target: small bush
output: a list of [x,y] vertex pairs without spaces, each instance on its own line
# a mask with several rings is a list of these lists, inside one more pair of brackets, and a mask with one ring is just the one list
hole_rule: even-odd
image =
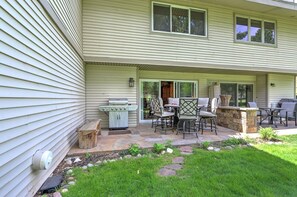
[[165,144],[165,148],[168,149],[166,148],[171,148],[172,149],[173,148],[172,141],[171,140],[167,140]]
[[201,142],[203,143],[201,144],[203,149],[207,149],[210,145],[210,142],[206,141],[203,141],[205,142]]
[[277,138],[277,134],[276,133],[273,129],[274,128],[269,127],[267,128],[260,128],[259,132],[261,139],[266,140],[272,140]]
[[228,139],[224,141],[223,140],[223,145],[225,146],[238,145],[243,144],[247,144],[245,140],[241,138],[238,138],[232,137]]
[[85,154],[85,158],[87,159],[91,158],[92,154],[91,156],[91,153],[87,152]]
[[136,155],[140,154],[141,150],[138,144],[131,144],[128,150],[131,155],[134,156],[138,156]]
[[158,154],[159,154],[166,149],[165,145],[160,143],[155,143],[153,147],[153,152],[157,153]]

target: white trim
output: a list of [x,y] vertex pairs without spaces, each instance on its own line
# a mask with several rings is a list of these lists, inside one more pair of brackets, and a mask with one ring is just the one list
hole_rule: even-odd
[[[207,18],[208,13],[206,9],[189,7],[166,3],[156,2],[157,1],[152,1],[151,8],[151,30],[152,32],[170,34],[185,35],[190,36],[201,37],[203,38],[208,37],[208,16]],[[154,30],[154,4],[159,5],[169,6],[170,12],[170,30],[169,32],[165,31]],[[172,30],[172,8],[177,8],[184,9],[188,10],[188,33],[174,32]],[[190,26],[191,20],[191,10],[200,12],[204,12],[205,20],[204,18],[205,26],[205,35],[201,35],[191,34],[191,24]]]

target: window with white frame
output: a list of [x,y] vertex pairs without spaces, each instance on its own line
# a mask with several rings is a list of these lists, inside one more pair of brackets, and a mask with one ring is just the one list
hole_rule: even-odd
[[275,45],[276,43],[276,23],[272,21],[266,21],[266,20],[250,18],[251,17],[236,16],[235,19],[235,39],[236,41],[253,43],[257,43],[271,45]]
[[153,26],[153,31],[168,32],[186,34],[192,35],[207,36],[207,21],[206,10],[202,9],[185,7],[168,4],[159,3],[153,2],[152,14],[153,16],[152,22]]

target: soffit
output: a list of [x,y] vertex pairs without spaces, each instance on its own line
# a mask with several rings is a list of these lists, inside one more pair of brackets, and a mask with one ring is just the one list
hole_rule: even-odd
[[245,10],[249,11],[260,12],[264,14],[277,15],[285,17],[296,18],[297,20],[297,5],[295,4],[290,4],[277,1],[275,1],[269,0],[271,1],[263,0],[213,0],[197,0],[204,3],[219,5],[234,8],[244,9]]

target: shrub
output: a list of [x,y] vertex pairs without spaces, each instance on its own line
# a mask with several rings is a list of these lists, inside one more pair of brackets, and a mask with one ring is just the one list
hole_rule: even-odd
[[171,140],[167,140],[165,144],[165,148],[168,149],[166,148],[171,148],[172,149],[173,148],[172,141]]
[[238,138],[232,137],[228,139],[224,141],[223,140],[223,145],[226,146],[234,145],[247,144],[245,140],[241,138]]
[[91,156],[91,153],[87,152],[85,154],[85,158],[87,159],[91,158],[92,154]]
[[269,127],[265,128],[260,128],[259,132],[261,139],[266,140],[271,140],[276,139],[277,135],[275,131],[274,132],[273,128]]
[[155,143],[153,147],[153,152],[157,153],[158,154],[159,154],[164,150],[166,149],[165,145],[160,143]]
[[136,155],[140,154],[141,150],[138,144],[131,144],[128,150],[131,155],[134,156],[138,156]]
[[210,145],[210,142],[206,141],[203,141],[205,142],[201,142],[203,143],[201,144],[203,149],[207,149]]

